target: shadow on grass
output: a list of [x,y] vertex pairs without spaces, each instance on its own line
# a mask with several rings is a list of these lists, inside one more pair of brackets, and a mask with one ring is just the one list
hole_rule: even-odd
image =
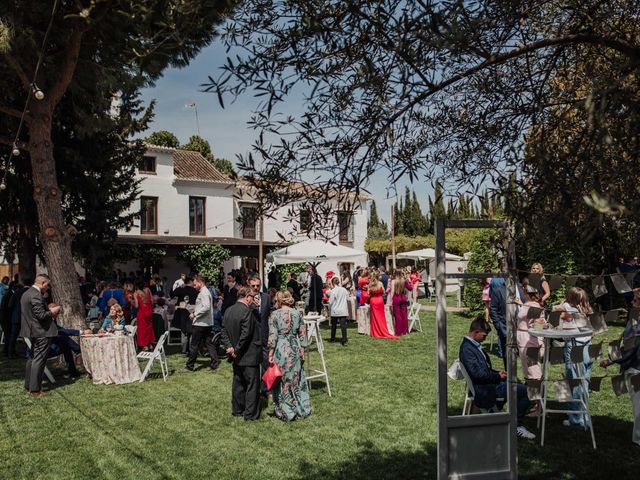
[[399,449],[383,450],[376,448],[370,441],[361,445],[356,455],[344,462],[328,466],[320,457],[317,464],[306,462],[301,463],[299,467],[299,480],[337,480],[342,479],[346,480],[393,479],[435,479],[437,475],[437,451],[435,443],[423,443],[419,449],[414,451],[398,450]]
[[[593,450],[589,430],[575,429],[562,426],[559,421],[548,421],[545,436],[545,446],[540,446],[539,438],[534,442],[519,442],[518,450],[519,464],[519,478],[527,480],[567,479],[576,480],[602,478],[619,479],[634,478],[633,472],[640,470],[640,448],[633,446],[631,441],[632,423],[606,416],[592,416],[597,446],[597,450]],[[621,451],[627,452],[621,457]],[[531,429],[538,435],[539,431]]]

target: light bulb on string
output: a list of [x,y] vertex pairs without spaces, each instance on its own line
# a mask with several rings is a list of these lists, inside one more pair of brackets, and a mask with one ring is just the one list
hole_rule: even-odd
[[16,144],[14,144],[12,150],[12,154],[15,156],[19,156],[21,152],[20,151]]
[[45,96],[44,92],[40,89],[39,88],[35,82],[31,84],[31,86],[32,92],[35,98],[40,101],[44,99],[46,97]]
[[4,178],[0,184],[0,191],[4,191],[7,188],[5,183],[4,180]]

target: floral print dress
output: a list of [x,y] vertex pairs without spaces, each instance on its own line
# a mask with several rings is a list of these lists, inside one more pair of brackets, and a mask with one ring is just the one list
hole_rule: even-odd
[[282,381],[271,391],[275,408],[275,415],[282,420],[287,421],[304,418],[311,414],[311,406],[308,387],[299,350],[308,346],[305,325],[299,312],[290,308],[281,308],[272,313],[269,320],[269,331],[268,348],[274,350],[273,360],[278,366],[282,373]]

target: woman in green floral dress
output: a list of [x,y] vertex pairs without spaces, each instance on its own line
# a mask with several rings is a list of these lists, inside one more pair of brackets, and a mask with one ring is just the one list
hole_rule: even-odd
[[308,344],[305,325],[299,312],[291,307],[295,302],[289,291],[279,291],[275,297],[277,309],[271,315],[269,321],[269,337],[268,342],[270,363],[276,363],[282,372],[281,382],[271,391],[275,408],[275,413],[278,418],[285,421],[290,421],[307,417],[311,414],[311,407],[308,387],[303,367],[304,352]]

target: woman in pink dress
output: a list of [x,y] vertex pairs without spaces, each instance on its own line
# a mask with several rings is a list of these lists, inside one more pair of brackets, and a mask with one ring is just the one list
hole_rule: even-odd
[[136,284],[137,289],[133,296],[133,306],[137,308],[137,330],[136,334],[137,340],[137,345],[144,350],[149,350],[152,343],[156,342],[153,326],[152,318],[153,312],[152,298],[150,290],[144,286],[144,282],[140,281]]
[[414,265],[411,269],[409,276],[409,280],[412,285],[412,291],[411,289],[412,295],[411,300],[415,303],[418,299],[418,292],[419,282],[421,281],[422,277],[420,273]]
[[368,292],[370,308],[370,336],[377,338],[398,339],[398,337],[390,334],[387,327],[383,295],[383,286],[376,274],[372,274]]
[[488,324],[491,324],[490,319],[489,312],[490,300],[490,293],[489,295],[491,277],[487,277],[484,282],[482,293],[482,300],[485,306],[485,319]]
[[393,312],[395,321],[395,334],[401,336],[408,333],[407,293],[407,291],[411,292],[413,290],[413,286],[412,282],[405,278],[401,270],[396,270],[394,273],[394,278],[391,283],[391,288]]

